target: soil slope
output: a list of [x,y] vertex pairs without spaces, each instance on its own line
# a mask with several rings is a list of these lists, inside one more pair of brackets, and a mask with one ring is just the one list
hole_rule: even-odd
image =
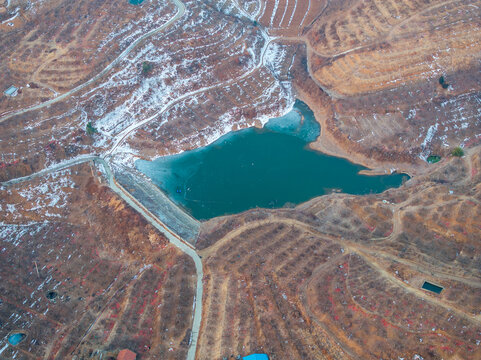
[[[141,359],[185,359],[189,342],[196,274],[192,260],[173,246],[154,228],[99,181],[96,170],[88,165],[80,165],[25,183],[0,190],[1,208],[0,231],[2,244],[0,270],[2,281],[0,293],[0,324],[1,358],[29,359],[36,358],[60,359],[107,358],[126,348],[136,352]],[[7,334],[20,330],[28,336],[17,346],[6,346]]]
[[[429,175],[408,181],[402,188],[389,190],[379,195],[359,196],[335,194],[314,199],[293,209],[271,210],[253,210],[237,215],[214,219],[204,224],[197,246],[201,250],[206,274],[203,325],[200,335],[198,354],[199,359],[221,358],[255,352],[267,352],[271,359],[377,359],[381,358],[430,359],[478,359],[481,355],[481,315],[479,311],[481,295],[481,186],[481,148],[477,147],[464,159],[453,158],[439,165]],[[444,288],[440,295],[421,288],[425,280]]]

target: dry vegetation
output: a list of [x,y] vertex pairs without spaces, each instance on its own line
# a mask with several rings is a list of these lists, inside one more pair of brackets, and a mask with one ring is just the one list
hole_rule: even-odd
[[[324,152],[346,157],[381,171],[396,168],[415,174],[426,172],[425,158],[431,154],[446,156],[456,146],[471,147],[480,142],[480,87],[475,74],[479,73],[481,3],[477,0],[422,1],[418,0],[363,1],[229,0],[215,2],[207,1],[185,1],[186,13],[168,29],[140,44],[108,74],[76,95],[43,109],[16,116],[0,124],[0,150],[4,156],[0,170],[0,178],[6,179],[36,170],[66,157],[72,157],[83,152],[103,152],[130,126],[140,121],[148,121],[127,136],[117,151],[124,157],[133,154],[148,158],[197,147],[212,141],[230,130],[255,125],[286,110],[296,95],[309,104],[322,126],[322,134],[312,147]],[[3,76],[13,76],[14,64],[24,61],[15,72],[30,71],[55,91],[63,92],[97,73],[140,34],[165,22],[176,10],[172,3],[159,8],[145,1],[141,6],[127,6],[127,2],[89,5],[83,2],[73,5],[58,1],[27,10],[48,21],[25,23],[15,35],[5,35],[4,41],[20,41],[18,47],[8,47],[3,64],[13,67]],[[11,110],[17,106],[13,102],[28,104],[22,94],[26,91],[51,91],[34,85],[15,98],[2,97],[6,107]],[[88,120],[100,130],[94,139],[81,139]],[[55,156],[45,154],[45,149],[54,138],[58,147]],[[141,66],[145,60],[153,67],[148,74],[142,74]],[[261,59],[267,41],[264,32],[275,38]],[[48,46],[38,54],[28,50],[32,45],[36,50]],[[442,75],[449,86],[444,87],[438,81]],[[71,22],[64,21],[74,11]]]
[[[295,47],[286,47],[287,55],[279,67],[278,73],[274,74],[264,67],[249,74],[238,78],[177,103],[174,107],[163,114],[158,120],[141,127],[129,142],[130,146],[138,152],[149,157],[174,153],[206,144],[225,132],[253,125],[261,125],[255,120],[265,117],[265,114],[276,114],[287,105],[285,97],[290,95],[287,89],[277,85],[276,77],[286,78],[291,59],[299,49]],[[168,119],[164,125],[164,120]]]
[[136,38],[172,16],[175,9],[171,3],[167,2],[156,3],[150,2],[142,7],[130,5],[127,0],[103,1],[71,1],[55,0],[53,1],[14,1],[9,10],[13,11],[18,7],[18,14],[12,27],[2,23],[0,27],[0,46],[3,50],[0,56],[1,71],[0,82],[5,89],[12,84],[21,87],[21,93],[15,98],[0,97],[0,114],[47,100],[70,89],[96,75]]
[[[261,59],[262,48],[267,45],[259,28],[247,20],[238,18],[235,13],[224,13],[202,2],[186,2],[186,14],[170,28],[135,48],[130,55],[115,66],[110,73],[75,96],[43,109],[16,116],[0,124],[0,150],[4,156],[0,170],[0,178],[6,179],[28,173],[65,158],[73,157],[82,152],[105,151],[114,138],[134,122],[150,118],[148,123],[135,131],[126,141],[133,149],[125,148],[129,152],[136,152],[146,157],[175,152],[209,142],[229,130],[259,124],[259,119],[265,119],[281,113],[293,100],[288,74],[293,58],[300,56],[299,47],[273,43],[269,47],[266,56]],[[84,133],[87,121],[91,121],[100,132],[90,140]],[[52,138],[56,140],[57,150],[54,155],[48,155],[45,150]],[[148,61],[152,68],[148,74],[142,74],[141,65],[143,61]]]
[[[256,210],[207,222],[198,241],[205,267],[205,303],[198,353],[199,359],[222,358],[255,351],[268,352],[272,359],[414,358],[417,353],[425,359],[480,359],[481,238],[481,164],[479,148],[469,150],[469,157],[454,160],[447,156],[454,146],[474,147],[481,140],[480,39],[480,0],[309,0],[185,1],[186,14],[168,29],[139,45],[104,77],[69,98],[42,109],[19,115],[0,123],[0,181],[28,174],[58,161],[85,153],[104,153],[131,124],[151,119],[128,136],[118,153],[150,158],[200,146],[233,129],[255,125],[286,110],[296,96],[308,103],[321,125],[322,135],[311,147],[384,170],[397,167],[418,175],[404,187],[376,195],[360,197],[335,194],[312,200],[294,209]],[[19,328],[27,332],[27,339],[17,347],[10,347],[1,354],[15,359],[89,357],[114,355],[121,347],[129,347],[145,358],[185,358],[189,337],[193,292],[194,265],[100,183],[97,176],[85,165],[34,182],[1,190],[1,273],[0,339]],[[73,1],[25,2],[12,0],[11,8],[0,7],[0,27],[1,84],[21,87],[17,98],[0,97],[0,114],[53,98],[96,75],[138,36],[165,22],[176,10],[171,2],[146,1],[140,6],[130,6],[127,1]],[[419,288],[425,280],[444,286],[442,294],[434,295]],[[422,160],[433,153],[444,157],[434,170]],[[85,132],[86,123],[91,121],[100,133],[89,137]],[[262,31],[276,37],[262,57],[267,40]],[[53,302],[46,295],[53,287],[59,296]],[[142,62],[151,63],[151,72],[142,73]],[[445,89],[438,80],[442,75],[449,84]],[[19,7],[17,17],[11,13],[14,5]],[[248,20],[236,6],[252,16]]]
[[[317,107],[318,118],[322,121],[325,130],[315,147],[327,151],[335,145],[346,157],[354,157],[366,164],[376,167],[376,162],[400,163],[415,163],[432,153],[446,155],[459,143],[469,147],[480,141],[480,87],[472,75],[480,71],[479,65],[481,37],[480,2],[471,0],[449,1],[344,1],[331,3],[306,34],[309,47],[310,72],[315,82],[327,96],[305,96],[311,106]],[[438,83],[441,76],[449,80],[449,86],[445,89]]]
[[[0,338],[2,349],[9,334],[14,331],[24,331],[28,337],[16,347],[10,346],[2,352],[2,359],[67,359],[77,355],[77,359],[115,356],[120,349],[129,348],[139,354],[139,359],[184,359],[188,350],[195,283],[195,269],[191,259],[169,244],[163,236],[108,189],[99,183],[90,166],[82,165],[31,182],[1,190],[0,195],[2,208],[0,270],[2,280],[0,294]],[[57,297],[49,300],[46,296],[53,290]]]
[[[439,166],[430,176],[415,178],[399,189],[392,189],[382,194],[361,197],[335,194],[312,200],[293,209],[273,210],[253,210],[238,215],[213,219],[205,224],[197,243],[203,256],[205,275],[204,317],[200,340],[199,359],[218,358],[258,351],[267,352],[272,359],[346,359],[413,358],[416,354],[426,359],[475,359],[481,356],[481,326],[479,309],[481,296],[481,247],[479,241],[481,230],[480,147],[468,159],[453,159]],[[439,295],[420,289],[425,280],[440,285],[445,289]]]

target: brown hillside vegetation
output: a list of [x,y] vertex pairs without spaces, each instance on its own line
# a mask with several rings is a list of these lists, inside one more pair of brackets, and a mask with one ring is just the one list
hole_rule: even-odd
[[[134,158],[148,159],[200,147],[235,129],[262,125],[268,119],[288,111],[296,97],[309,104],[321,126],[321,134],[311,147],[367,166],[383,174],[395,169],[414,175],[405,185],[376,195],[360,196],[333,194],[311,200],[292,209],[254,210],[205,222],[196,244],[204,266],[204,303],[197,353],[198,360],[233,358],[253,352],[267,352],[271,359],[342,359],[477,360],[481,358],[481,86],[481,0],[184,0],[185,12],[171,26],[137,44],[105,74],[72,95],[27,112],[14,112],[53,99],[96,76],[137,39],[170,20],[178,9],[173,2],[152,0],[134,7],[126,0],[54,0],[50,1],[0,0],[0,181],[23,176],[81,154],[99,154],[110,162],[132,167]],[[195,264],[104,185],[102,176],[92,164],[83,164],[10,187],[0,187],[0,340],[20,330],[27,336],[18,346],[0,346],[1,359],[109,359],[124,347],[135,351],[140,359],[185,359],[190,340],[195,280]],[[422,289],[425,280],[444,288],[439,295]],[[458,159],[450,156],[453,147],[462,146],[467,155]],[[2,94],[12,84],[20,88],[16,98]],[[432,165],[425,162],[429,155],[441,155],[441,162]],[[87,123],[97,130],[87,134]]]
[[[446,156],[455,146],[472,147],[481,141],[481,90],[477,75],[480,71],[480,0],[419,1],[376,1],[307,1],[287,0],[206,2],[185,1],[186,13],[167,30],[140,44],[108,74],[75,95],[42,109],[15,116],[0,124],[0,150],[3,156],[0,166],[0,179],[4,180],[38,170],[54,162],[86,152],[105,152],[119,136],[124,138],[117,151],[128,157],[133,153],[145,159],[198,147],[210,142],[229,131],[254,125],[285,112],[296,96],[311,107],[321,125],[321,135],[312,147],[323,152],[345,157],[382,172],[396,169],[415,174],[426,172],[426,157],[432,154]],[[78,58],[87,71],[67,66],[68,76],[60,76],[65,63],[51,58],[60,51],[22,56],[11,51],[27,52],[25,36],[19,46],[9,48],[4,55],[27,62],[17,68],[25,70],[53,66],[57,75],[53,74],[49,86],[54,87],[65,81],[72,83],[56,90],[60,93],[99,72],[121,49],[114,44],[127,33],[123,47],[149,29],[141,25],[149,19],[149,5],[146,1],[140,7],[129,6],[125,0],[114,12],[101,10],[94,12],[85,4],[58,6],[65,14],[76,9],[83,15],[78,26],[108,26],[110,17],[119,17],[120,28],[89,32],[92,36],[85,45],[74,30],[64,45],[61,35],[64,24],[53,19],[36,40],[68,47],[64,56],[75,56],[77,49],[106,48],[95,55],[86,52]],[[162,4],[150,26],[159,26],[175,12],[174,3]],[[20,103],[27,104],[23,93],[14,98],[1,97],[10,111]],[[88,120],[100,131],[90,139],[83,135]],[[54,2],[41,7],[46,15],[55,13]],[[146,123],[127,134],[122,132],[141,120]],[[141,68],[145,60],[151,65],[150,73],[143,74]],[[55,152],[47,149],[54,138]],[[34,86],[27,91],[42,89]]]
[[[54,162],[92,151],[101,152],[106,150],[116,135],[134,122],[151,117],[150,121],[131,134],[125,141],[133,150],[145,157],[169,154],[196,147],[211,141],[229,130],[260,124],[259,120],[278,115],[284,111],[292,96],[287,80],[292,59],[301,56],[303,50],[288,44],[270,45],[278,50],[278,55],[273,58],[279,64],[274,73],[271,69],[273,64],[263,64],[260,58],[262,49],[266,44],[260,30],[250,22],[216,10],[202,2],[186,2],[187,13],[173,25],[171,30],[151,38],[134,49],[130,55],[114,67],[111,73],[85,89],[78,95],[58,102],[48,107],[15,116],[0,124],[0,150],[4,156],[0,165],[0,179],[4,180],[37,171]],[[95,136],[87,137],[84,130],[88,120],[100,131]],[[141,74],[141,63],[147,59],[153,67],[148,74]],[[160,111],[168,102],[173,104],[167,110]],[[188,92],[200,92],[181,98]]]
[[11,332],[22,331],[28,336],[17,346],[4,349],[1,359],[98,359],[116,355],[119,350],[128,348],[139,354],[138,359],[185,359],[189,343],[195,280],[195,269],[191,259],[174,247],[156,230],[93,176],[89,165],[82,165],[0,191],[2,214],[0,229],[1,238],[0,265],[0,338],[5,339]]
[[[373,0],[313,1],[279,0],[255,1],[241,0],[242,7],[265,27],[270,35],[306,42],[310,77],[315,84],[300,80],[299,71],[292,73],[300,97],[316,110],[316,115],[323,127],[322,137],[312,146],[319,150],[353,159],[373,168],[401,168],[412,173],[422,172],[423,160],[431,154],[445,155],[460,144],[468,147],[479,143],[481,136],[481,88],[476,74],[480,73],[481,41],[481,2],[477,0]],[[445,80],[445,89],[439,82],[442,76]]]
[[[378,195],[358,196],[335,194],[312,200],[293,209],[273,210],[253,210],[237,215],[214,219],[204,224],[197,246],[202,249],[205,272],[204,316],[198,351],[199,359],[221,358],[258,351],[268,353],[271,359],[361,359],[399,358],[414,359],[416,354],[425,359],[478,359],[481,355],[481,271],[481,186],[481,150],[478,146],[469,157],[461,159],[454,158],[441,165],[430,175],[412,180],[404,186]],[[445,289],[439,295],[420,289],[425,280],[440,285]]]
[[[459,144],[470,146],[480,142],[481,92],[480,84],[473,75],[480,73],[481,41],[481,2],[472,0],[446,1],[396,1],[332,1],[323,14],[306,33],[309,49],[310,72],[315,82],[330,98],[319,106],[328,108],[329,115],[319,117],[325,119],[325,133],[316,146],[320,149],[330,148],[328,138],[335,139],[339,147],[361,154],[362,161],[368,164],[374,159],[388,161],[399,158],[406,162],[416,162],[420,154],[423,158],[432,153],[443,155]],[[446,80],[446,89],[440,83],[441,76]],[[310,103],[315,103],[316,99],[310,99]]]
[[31,2],[22,0],[11,6],[21,7],[12,27],[5,24],[0,25],[0,81],[2,93],[11,83],[21,88],[21,94],[14,98],[0,97],[0,114],[47,100],[76,86],[97,74],[136,38],[172,16],[175,9],[169,2],[153,3],[141,7],[132,5],[126,0],[103,1],[99,0],[69,1],[60,0]]

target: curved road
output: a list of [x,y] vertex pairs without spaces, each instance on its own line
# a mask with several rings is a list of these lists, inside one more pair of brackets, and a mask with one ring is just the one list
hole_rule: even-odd
[[187,360],[195,360],[196,348],[201,321],[202,311],[203,281],[203,269],[201,259],[193,247],[178,236],[149,211],[137,200],[120,185],[116,182],[109,165],[103,158],[96,156],[86,155],[53,166],[31,175],[11,180],[0,184],[3,186],[7,186],[31,180],[37,177],[46,175],[50,173],[62,170],[72,166],[91,161],[97,162],[102,165],[107,175],[108,183],[109,187],[147,220],[150,224],[156,228],[166,236],[170,242],[186,254],[191,257],[194,262],[197,274],[196,291],[194,301],[194,311],[190,345],[187,356]]
[[[80,164],[91,161],[101,164],[106,171],[109,187],[147,220],[153,226],[163,233],[173,245],[192,258],[196,269],[197,277],[191,340],[186,360],[195,360],[196,349],[201,322],[202,313],[203,277],[203,269],[201,259],[193,246],[183,240],[163,223],[120,185],[116,182],[109,165],[102,156],[84,155],[55,165],[31,175],[11,180],[0,185],[7,186],[23,182]],[[91,84],[106,74],[132,51],[140,42],[170,26],[185,14],[185,5],[179,0],[172,0],[178,9],[177,13],[165,24],[145,34],[135,41],[120,54],[112,63],[91,79],[71,90],[55,98],[31,107],[15,111],[0,118],[0,124],[14,116],[45,107],[66,98]],[[233,83],[251,74],[263,65],[266,51],[271,42],[278,39],[270,37],[262,29],[262,34],[266,40],[261,52],[259,61],[251,70],[237,78],[187,93],[173,100],[167,104],[154,115],[125,129],[118,135],[111,148],[106,152],[106,156],[110,157],[116,149],[134,130],[150,121],[164,112],[176,103],[186,98],[211,89]],[[249,18],[247,13],[238,7],[241,13]]]
[[116,65],[122,60],[140,43],[149,37],[158,33],[171,25],[185,14],[185,5],[179,0],[172,0],[177,8],[176,14],[164,24],[157,28],[143,35],[132,43],[111,63],[99,73],[84,83],[55,98],[33,106],[12,112],[0,118],[0,123],[1,123],[13,117],[30,111],[37,110],[50,105],[66,98],[93,83],[106,74]]
[[223,87],[235,83],[257,71],[264,63],[265,54],[270,43],[279,39],[280,38],[270,38],[263,32],[266,39],[264,46],[261,50],[261,54],[259,58],[259,62],[251,69],[247,72],[236,78],[225,81],[196,90],[184,94],[172,100],[165,105],[153,115],[141,121],[134,123],[126,128],[116,135],[117,140],[115,140],[111,148],[106,152],[106,156],[109,157],[113,155],[118,146],[122,144],[123,142],[133,131],[151,121],[161,115],[166,111],[179,102],[187,98],[209,90],[216,89],[214,88]]
[[[196,90],[184,94],[172,100],[153,115],[139,122],[132,124],[116,135],[117,140],[115,140],[111,148],[107,151],[106,156],[108,157],[112,156],[119,145],[136,129],[151,121],[162,114],[180,101],[203,92],[232,84],[241,80],[252,74],[261,67],[264,63],[265,54],[271,42],[278,40],[281,37],[270,37],[262,27],[258,27],[266,41],[261,51],[258,63],[250,70],[238,77],[230,80],[215,84]],[[242,15],[251,20],[252,20],[249,14],[242,9],[234,0],[234,4]],[[172,0],[175,1],[179,0]]]

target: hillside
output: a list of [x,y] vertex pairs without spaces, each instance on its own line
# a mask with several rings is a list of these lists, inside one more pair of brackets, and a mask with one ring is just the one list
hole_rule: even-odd
[[[200,340],[199,359],[220,358],[243,352],[266,352],[274,359],[317,359],[442,359],[478,359],[481,353],[479,298],[481,294],[480,268],[481,246],[479,240],[481,233],[481,150],[478,146],[465,160],[454,158],[440,165],[428,175],[409,181],[401,188],[363,197],[337,194],[316,198],[293,209],[270,210],[254,209],[238,215],[216,218],[204,224],[197,246],[204,259],[206,290],[203,326]],[[425,281],[441,286],[443,290],[438,294],[421,289]]]
[[[268,352],[271,359],[479,359],[481,355],[481,241],[481,0],[172,0],[114,1],[58,0],[46,1],[0,0],[0,155],[0,301],[0,359],[98,359],[114,357],[122,347],[135,351],[140,359],[231,359],[249,352]],[[137,159],[151,160],[208,145],[227,133],[252,126],[261,127],[270,119],[290,112],[297,98],[307,103],[320,125],[320,135],[309,148],[366,166],[368,174],[408,173],[410,180],[398,188],[360,197],[334,192],[288,209],[256,209],[199,223],[174,205],[155,204],[166,198],[134,165]],[[190,232],[187,240],[159,220],[174,218]],[[439,295],[422,288],[425,282],[443,287]],[[27,340],[13,346],[7,339],[19,332]],[[451,154],[458,146],[465,152],[458,157]],[[13,85],[18,93],[2,93]]]

